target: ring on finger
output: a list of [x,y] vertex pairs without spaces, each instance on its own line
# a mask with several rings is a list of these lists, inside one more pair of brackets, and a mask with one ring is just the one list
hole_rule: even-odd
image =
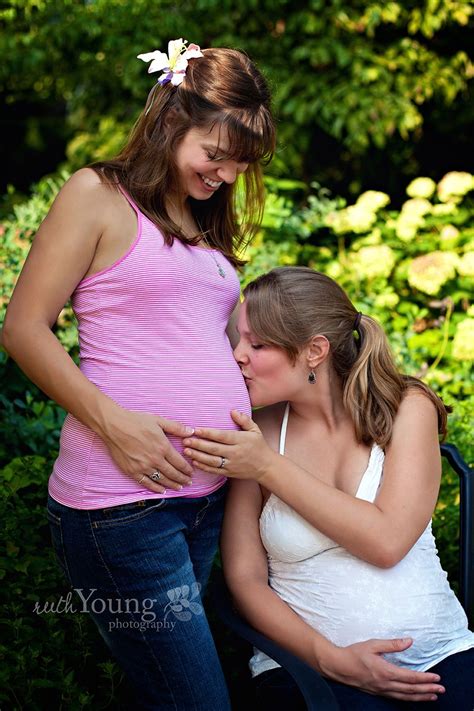
[[152,474],[149,475],[149,477],[152,481],[156,482],[160,480],[162,477],[162,475],[160,471],[159,470],[155,470]]
[[138,482],[136,483],[141,484],[146,477],[148,475],[144,474],[143,474],[139,480],[136,481]]
[[221,456],[221,461],[217,468],[221,469],[224,468],[228,460],[224,457]]

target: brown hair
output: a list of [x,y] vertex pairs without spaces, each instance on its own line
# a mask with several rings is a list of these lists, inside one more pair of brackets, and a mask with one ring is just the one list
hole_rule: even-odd
[[[416,388],[428,396],[437,409],[440,434],[446,435],[447,414],[450,410],[430,388],[417,378],[400,374],[395,365],[393,356],[384,330],[374,319],[364,314],[356,320],[358,313],[342,288],[326,275],[305,267],[282,267],[273,270],[248,284],[244,291],[250,328],[260,341],[285,349],[293,363],[301,351],[316,334],[324,335],[329,341],[331,365],[343,384],[343,402],[353,421],[358,441],[368,444],[375,442],[384,448],[391,440],[394,419],[404,395],[409,388]],[[358,320],[357,333],[353,330]]]
[[[138,119],[127,145],[115,159],[90,165],[105,182],[112,185],[118,182],[123,186],[143,211],[161,230],[168,245],[172,244],[174,237],[195,245],[205,234],[208,244],[222,251],[234,265],[243,264],[237,254],[258,229],[263,210],[264,198],[261,163],[270,161],[275,147],[275,129],[270,109],[270,93],[265,79],[245,54],[236,50],[219,48],[203,50],[204,57],[190,60],[182,83],[175,88],[170,82],[164,86],[157,85],[151,90],[146,107]],[[208,200],[202,201],[190,199],[191,210],[202,232],[190,241],[166,212],[166,195],[180,192],[175,161],[176,148],[190,128],[212,128],[216,125],[227,129],[230,145],[226,157],[250,164],[243,176],[244,195],[238,193],[236,184],[223,184]],[[239,222],[237,218],[236,197],[239,201]]]

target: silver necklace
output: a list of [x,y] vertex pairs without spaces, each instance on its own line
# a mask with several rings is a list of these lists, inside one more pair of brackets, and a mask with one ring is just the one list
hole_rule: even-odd
[[[213,260],[217,268],[218,273],[222,278],[226,278],[226,272],[221,264],[216,257],[213,250],[208,243],[204,234],[201,241],[206,245],[206,249],[209,253]],[[202,235],[202,231],[198,222],[198,224]]]
[[213,251],[211,249],[206,250],[209,251],[216,265],[219,274],[222,278],[226,278],[226,273],[224,269],[215,256]]

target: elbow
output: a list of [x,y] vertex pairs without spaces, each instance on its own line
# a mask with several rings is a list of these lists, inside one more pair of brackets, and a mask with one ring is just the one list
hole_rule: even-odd
[[20,330],[18,325],[14,325],[6,317],[0,332],[0,346],[7,352],[9,356],[15,359],[15,354],[16,348],[19,338]]
[[388,569],[397,565],[406,555],[406,551],[401,550],[400,546],[385,544],[383,545],[378,545],[374,550],[373,554],[368,562],[377,567],[383,569]]
[[0,330],[0,345],[10,356],[11,354],[12,344],[12,340],[14,340],[12,336],[11,330],[5,323]]

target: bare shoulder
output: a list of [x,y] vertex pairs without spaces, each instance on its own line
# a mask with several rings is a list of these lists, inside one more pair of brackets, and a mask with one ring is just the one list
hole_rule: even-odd
[[404,395],[400,405],[398,414],[402,413],[406,415],[414,416],[419,415],[429,416],[430,414],[435,417],[437,411],[434,401],[429,396],[429,395],[420,388],[411,386],[407,389]]
[[52,235],[56,235],[61,244],[76,239],[84,245],[89,245],[94,249],[107,226],[114,220],[114,216],[121,207],[123,200],[115,188],[102,182],[98,174],[90,168],[82,168],[74,173],[63,185],[55,199],[39,231],[40,239],[46,238],[51,239]]
[[97,172],[90,168],[86,167],[79,170],[72,174],[62,187],[58,195],[57,201],[79,204],[86,202],[90,205],[98,204],[102,205],[116,195],[116,190],[112,187],[103,182]]
[[253,418],[261,430],[263,435],[268,443],[273,449],[278,450],[279,435],[286,405],[286,403],[275,403],[275,404],[264,407],[254,411]]
[[407,441],[407,437],[415,441],[419,437],[427,436],[437,442],[438,440],[438,412],[435,404],[428,394],[420,388],[414,387],[409,387],[404,395],[395,418],[394,425],[393,436],[394,440]]

